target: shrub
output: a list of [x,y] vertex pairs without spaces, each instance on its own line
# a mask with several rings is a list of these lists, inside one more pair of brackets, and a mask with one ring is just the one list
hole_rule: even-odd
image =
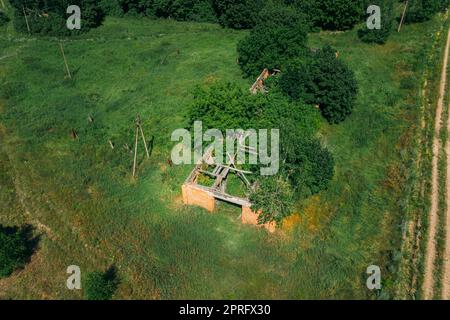
[[330,152],[319,143],[318,139],[297,139],[287,143],[283,150],[284,170],[296,192],[299,197],[304,198],[318,193],[323,190],[326,190],[334,174],[334,160]]
[[261,21],[250,33],[248,36],[238,43],[237,49],[239,57],[239,63],[245,75],[255,77],[260,74],[264,68],[272,69],[282,69],[287,65],[288,61],[306,52],[306,46],[308,27],[303,16],[298,11],[291,7],[276,5],[272,4],[267,6],[261,13],[258,19]]
[[336,58],[335,52],[331,47],[327,46],[320,50],[310,58],[304,60],[291,65],[282,76],[280,81],[280,85],[283,91],[294,99],[301,100],[309,104],[318,104],[323,115],[330,123],[338,123],[342,121],[351,113],[354,106],[358,89],[356,80],[353,72],[347,67],[345,63]]
[[381,10],[381,29],[369,29],[366,25],[361,29],[358,30],[358,35],[361,41],[368,43],[384,44],[389,37],[392,30],[393,22],[393,2],[389,0],[382,0],[374,3],[374,4],[380,6]]
[[0,278],[9,276],[15,270],[24,266],[29,260],[34,251],[37,244],[37,239],[32,237],[32,229],[29,225],[21,228],[17,227],[5,227],[0,225]]
[[279,223],[287,216],[291,215],[294,201],[292,189],[287,179],[281,176],[275,176],[271,177],[261,177],[258,181],[255,189],[250,195],[249,199],[252,204],[252,210],[256,212],[260,212],[258,223],[262,224],[274,221]]
[[86,278],[84,286],[85,290],[85,297],[89,300],[110,300],[113,296],[118,286],[118,281],[115,268],[111,267],[105,272],[95,271],[88,274]]
[[266,0],[212,0],[213,7],[215,11],[217,17],[220,24],[225,27],[237,29],[249,29],[254,27],[256,23],[258,14],[264,6]]

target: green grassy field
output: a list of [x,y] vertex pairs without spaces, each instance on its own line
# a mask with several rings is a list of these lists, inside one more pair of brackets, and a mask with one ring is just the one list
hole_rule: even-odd
[[[253,81],[244,79],[236,62],[236,44],[246,33],[226,30],[214,25],[157,20],[108,18],[103,26],[83,36],[63,43],[74,78],[65,80],[63,61],[56,38],[37,39],[14,35],[6,28],[0,32],[0,57],[10,56],[0,60],[0,224],[32,223],[41,236],[39,249],[25,269],[0,282],[0,298],[80,298],[83,293],[66,289],[66,267],[72,264],[79,265],[84,273],[116,265],[121,283],[115,297],[119,299],[139,298],[160,299],[240,298],[297,299],[320,298],[393,298],[400,252],[410,148],[419,117],[419,96],[425,59],[431,46],[430,35],[441,26],[440,19],[405,27],[400,34],[395,33],[384,47],[360,43],[354,31],[336,34],[324,33],[310,35],[310,45],[314,47],[331,44],[355,72],[360,88],[357,105],[351,117],[341,124],[331,126],[323,121],[319,135],[336,159],[335,176],[329,189],[297,206],[296,213],[274,234],[239,223],[239,208],[221,204],[215,214],[182,205],[181,185],[192,166],[170,167],[167,163],[173,143],[169,140],[173,130],[186,125],[185,117],[196,85],[217,81],[234,81],[247,88]],[[134,117],[141,114],[145,132],[152,140],[151,160],[145,160],[141,149],[137,182],[131,178],[132,155],[121,146],[133,143]],[[384,288],[380,294],[366,289],[366,268],[373,263],[381,267]],[[78,132],[78,140],[73,140],[70,135],[72,128]],[[115,150],[109,147],[110,138],[115,143]]]

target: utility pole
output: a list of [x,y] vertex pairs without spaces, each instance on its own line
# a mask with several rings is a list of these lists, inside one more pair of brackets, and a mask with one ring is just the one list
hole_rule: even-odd
[[143,141],[146,153],[147,158],[150,158],[150,155],[147,144],[143,129],[142,128],[141,119],[139,115],[136,117],[135,124],[135,143],[134,154],[133,169],[132,174],[134,178],[136,174],[137,160],[137,154],[138,148],[139,132],[141,135],[142,141]]
[[[31,34],[31,32],[27,16],[25,11],[25,7],[23,6],[22,5],[23,9],[23,12],[25,19],[27,27],[27,29],[30,36]],[[3,1],[2,2],[3,4]]]
[[60,48],[64,61],[67,73],[70,79],[72,79],[71,73],[68,65],[66,57],[64,51],[63,46],[61,41],[60,43]]
[[402,31],[401,30],[402,24],[403,24],[407,9],[408,5],[408,2],[410,1],[406,0],[405,3],[404,9],[403,12],[400,23],[398,28],[398,32]]

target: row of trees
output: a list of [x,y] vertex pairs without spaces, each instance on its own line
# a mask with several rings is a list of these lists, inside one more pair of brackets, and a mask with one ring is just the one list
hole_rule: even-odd
[[[182,21],[219,22],[223,27],[238,29],[251,29],[257,26],[261,26],[261,11],[264,7],[277,5],[280,9],[282,4],[289,5],[302,19],[303,23],[308,26],[307,31],[317,29],[345,31],[351,29],[357,24],[366,20],[366,10],[369,5],[377,5],[381,7],[382,15],[382,30],[369,30],[364,27],[359,31],[359,35],[362,40],[368,42],[384,43],[389,35],[394,19],[394,1],[390,0],[282,0],[99,0],[72,0],[69,4],[78,5],[82,8],[83,20],[82,31],[86,31],[101,24],[105,15],[143,15],[152,17],[171,18]],[[23,16],[23,7],[26,12],[32,33],[38,33],[52,35],[62,35],[73,34],[65,26],[67,15],[66,10],[69,3],[65,1],[53,0],[36,0],[31,2],[24,0],[10,0],[11,4],[15,9],[15,25],[18,31],[27,32],[26,22]],[[448,7],[449,0],[411,0],[405,23],[421,22],[431,18],[435,13]],[[277,18],[270,16],[263,16],[263,22],[272,26]],[[266,27],[264,31],[270,30]]]

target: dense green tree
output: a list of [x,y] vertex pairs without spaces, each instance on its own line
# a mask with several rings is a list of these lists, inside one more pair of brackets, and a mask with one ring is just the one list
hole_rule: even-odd
[[331,123],[337,123],[342,121],[352,112],[355,102],[358,89],[357,83],[354,74],[347,66],[344,62],[336,58],[335,51],[331,47],[326,46],[308,58],[292,63],[288,69],[283,74],[280,83],[282,90],[288,95],[294,99],[303,101],[309,104],[318,105],[324,117]]
[[298,9],[307,14],[309,20],[313,26],[327,30],[348,30],[354,27],[363,17],[366,9],[363,4],[364,0],[289,0],[285,0],[286,3],[295,5]]
[[288,63],[292,59],[306,52],[307,33],[309,28],[306,24],[304,17],[300,12],[292,7],[284,6],[271,3],[265,7],[258,17],[259,22],[248,36],[238,43],[238,47],[239,63],[245,75],[255,77],[260,74],[264,68],[272,69],[283,69]]
[[256,23],[259,13],[264,6],[267,0],[212,0],[212,3],[220,24],[225,27],[237,29],[249,29],[254,27]]
[[95,271],[88,274],[84,283],[85,297],[89,300],[111,300],[114,294],[117,289],[119,283],[115,267],[111,267],[105,272]]
[[30,258],[34,251],[38,240],[32,236],[32,231],[31,227],[27,226],[21,228],[17,227],[5,227],[0,224],[0,278],[9,276],[13,271],[24,266]]

